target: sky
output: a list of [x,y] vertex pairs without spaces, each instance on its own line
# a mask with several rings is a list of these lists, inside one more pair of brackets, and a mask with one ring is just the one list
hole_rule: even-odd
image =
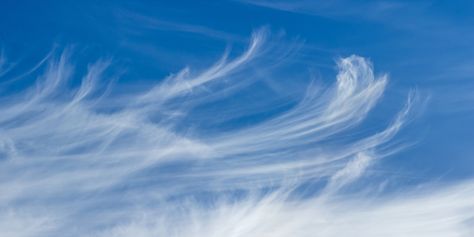
[[0,234],[6,237],[28,236],[201,237],[367,236],[474,237],[474,41],[474,2],[462,1],[261,0],[201,1],[19,1],[1,0],[0,5]]

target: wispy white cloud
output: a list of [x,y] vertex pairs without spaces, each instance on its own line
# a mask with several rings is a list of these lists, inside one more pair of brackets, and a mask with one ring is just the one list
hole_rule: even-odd
[[1,50],[0,53],[0,76],[2,76],[12,69],[14,65],[8,62],[8,61],[5,54],[4,50]]
[[395,12],[405,8],[406,4],[394,1],[358,2],[353,2],[344,0],[328,1],[313,1],[301,0],[293,1],[279,0],[275,1],[259,0],[244,0],[240,2],[283,11],[313,15],[315,15],[332,18],[348,17],[351,18],[357,17],[363,19],[367,19],[374,20],[383,18],[385,14],[392,14],[395,10]]
[[133,24],[135,29],[138,24],[142,29],[154,30],[169,31],[178,32],[182,32],[200,35],[208,37],[213,38],[229,41],[242,41],[245,39],[233,34],[228,33],[224,31],[218,30],[205,26],[201,25],[170,21],[159,19],[136,13],[122,10],[123,11],[117,11],[117,15],[120,21],[129,24]]
[[[411,191],[391,197],[372,198],[356,196],[323,201],[311,199],[307,200],[286,200],[278,195],[271,195],[264,197],[251,197],[244,200],[223,202],[210,207],[188,206],[184,209],[190,212],[180,213],[181,207],[173,207],[175,211],[162,213],[145,211],[127,225],[122,225],[104,232],[102,236],[216,236],[275,236],[279,237],[294,236],[346,236],[350,235],[371,236],[420,236],[425,237],[458,236],[467,237],[473,234],[472,220],[474,203],[470,197],[474,194],[473,182],[467,182],[450,187],[437,187],[438,191],[430,189]],[[170,222],[167,216],[174,216],[178,221],[174,219]]]
[[[361,177],[370,178],[368,170],[379,160],[396,150],[392,140],[408,119],[416,96],[409,95],[406,104],[385,129],[377,133],[334,143],[328,143],[349,134],[365,119],[383,95],[388,81],[387,75],[375,76],[372,63],[357,55],[338,60],[338,75],[333,85],[326,88],[310,86],[300,102],[286,111],[248,127],[216,133],[201,132],[190,134],[177,129],[179,122],[195,116],[188,106],[204,105],[214,100],[233,96],[225,88],[243,89],[250,84],[241,81],[255,81],[253,71],[256,66],[266,69],[262,55],[268,53],[268,36],[264,30],[254,33],[247,49],[239,56],[232,58],[226,55],[206,70],[194,72],[187,68],[145,91],[122,94],[106,93],[104,83],[111,62],[102,60],[88,66],[80,87],[71,89],[68,82],[77,74],[68,51],[50,61],[45,72],[30,89],[14,95],[3,96],[0,109],[0,230],[4,236],[319,236],[345,236],[353,234],[368,236],[467,236],[472,233],[474,185],[472,181],[417,190],[406,190],[407,194],[371,195],[367,192],[346,192],[345,188],[357,183]],[[296,191],[301,185],[315,184],[315,194],[305,196]],[[377,190],[376,185],[365,190]],[[245,114],[245,104],[240,112]]]

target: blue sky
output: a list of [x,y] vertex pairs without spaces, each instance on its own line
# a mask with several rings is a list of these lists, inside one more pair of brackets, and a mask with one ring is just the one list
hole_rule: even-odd
[[0,231],[8,236],[315,236],[346,236],[354,231],[363,236],[467,236],[473,235],[474,191],[474,77],[474,4],[470,1],[376,1],[237,0],[200,2],[194,1],[1,1],[0,7],[0,214]]

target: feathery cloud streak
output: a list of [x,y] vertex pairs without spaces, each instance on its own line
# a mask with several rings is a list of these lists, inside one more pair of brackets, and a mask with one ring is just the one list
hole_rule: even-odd
[[[398,149],[391,141],[405,123],[417,95],[409,94],[406,104],[384,130],[371,135],[347,140],[340,139],[364,121],[383,95],[389,78],[385,75],[375,76],[371,62],[364,58],[355,56],[339,59],[337,80],[327,88],[308,87],[306,94],[298,104],[279,114],[248,127],[216,133],[199,132],[191,135],[176,128],[180,122],[195,115],[189,107],[207,104],[212,100],[233,96],[226,87],[242,90],[250,84],[241,81],[254,81],[252,69],[257,65],[265,70],[265,57],[268,36],[265,31],[255,31],[248,47],[240,56],[231,59],[226,55],[206,70],[194,73],[188,68],[170,76],[147,91],[131,92],[125,95],[109,93],[104,83],[111,62],[102,60],[90,65],[78,88],[68,86],[76,73],[68,50],[51,60],[35,85],[21,92],[2,96],[0,108],[0,229],[4,236],[343,236],[354,232],[364,236],[467,236],[472,233],[474,183],[470,181],[452,186],[439,186],[417,190],[406,190],[406,195],[372,195],[380,186],[377,182],[361,191],[350,191],[350,186],[369,174],[370,166]],[[296,189],[309,184],[315,191],[307,197]],[[334,144],[328,145],[328,141],[339,141]],[[239,112],[246,114],[245,106]]]

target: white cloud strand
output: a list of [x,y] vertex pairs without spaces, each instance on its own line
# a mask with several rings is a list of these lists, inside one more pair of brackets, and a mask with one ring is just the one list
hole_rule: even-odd
[[283,200],[278,196],[268,196],[264,198],[251,198],[237,202],[227,202],[213,206],[211,210],[193,206],[186,208],[197,213],[186,213],[178,223],[167,223],[167,218],[159,218],[163,215],[176,215],[178,208],[171,214],[145,212],[128,225],[117,227],[106,232],[101,236],[115,236],[119,237],[132,236],[210,236],[214,237],[225,236],[274,236],[278,237],[295,236],[384,236],[432,237],[457,236],[467,237],[473,235],[472,222],[474,203],[471,197],[474,193],[473,182],[469,182],[449,187],[436,187],[440,190],[427,189],[403,194],[397,194],[389,198],[379,198],[368,201],[363,197],[356,197],[333,201],[327,200],[323,201],[310,199],[293,201]]
[[[2,96],[0,108],[0,232],[4,236],[251,236],[345,236],[357,234],[363,236],[468,236],[473,234],[474,185],[472,181],[415,190],[406,190],[407,194],[370,195],[366,192],[350,191],[361,177],[369,178],[369,170],[376,162],[394,151],[395,147],[390,142],[406,122],[416,96],[410,95],[406,105],[385,129],[375,134],[345,139],[368,115],[383,95],[388,79],[387,75],[375,76],[372,64],[362,57],[352,56],[338,60],[339,72],[334,86],[318,90],[311,85],[302,100],[291,108],[251,126],[213,133],[202,131],[191,134],[177,130],[184,118],[194,118],[188,100],[203,106],[210,101],[205,94],[220,94],[214,98],[222,99],[233,95],[216,89],[231,86],[228,79],[254,80],[251,68],[256,65],[266,67],[259,57],[265,52],[267,33],[263,30],[253,34],[249,47],[241,56],[231,59],[226,55],[209,69],[194,74],[188,68],[166,79],[148,91],[132,92],[125,95],[101,94],[110,61],[100,61],[90,64],[79,88],[69,89],[68,82],[76,74],[67,51],[57,59],[52,59],[36,85],[18,94]],[[315,192],[308,196],[296,191],[304,185],[311,185]],[[235,89],[241,89],[250,84],[241,84]],[[246,110],[243,104],[240,111],[245,115]],[[376,185],[365,190],[376,190]]]

